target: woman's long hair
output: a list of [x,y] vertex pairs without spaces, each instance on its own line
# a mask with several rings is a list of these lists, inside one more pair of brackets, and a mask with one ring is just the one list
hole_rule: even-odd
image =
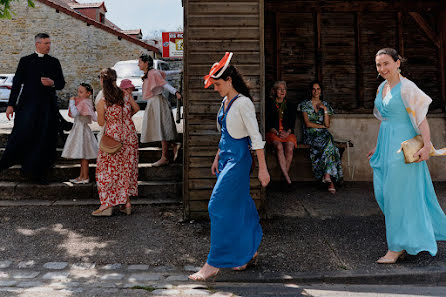
[[148,72],[152,69],[154,64],[153,59],[152,57],[146,54],[142,54],[139,58],[142,61],[146,63],[148,63],[148,67],[147,72],[145,72],[143,77],[142,78],[143,81],[147,78],[148,74]]
[[116,85],[117,75],[115,70],[110,68],[106,68],[101,71],[100,76],[103,82],[103,92],[106,104],[108,106],[115,104],[122,106],[124,105],[124,94],[122,90]]
[[320,98],[321,101],[324,100],[323,97],[323,87],[320,81],[317,80],[313,80],[315,81],[310,82],[308,86],[308,93],[310,97],[310,99],[311,99],[313,95],[312,96],[312,92],[314,84],[318,84],[319,85],[321,89],[321,93]]
[[230,76],[232,80],[232,84],[235,90],[245,96],[253,100],[251,94],[250,95],[250,90],[245,81],[243,77],[239,72],[235,66],[230,65],[223,73],[220,77],[219,79],[227,80]]

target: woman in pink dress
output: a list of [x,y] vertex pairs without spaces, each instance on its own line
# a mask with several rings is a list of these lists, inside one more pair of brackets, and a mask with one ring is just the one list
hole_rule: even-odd
[[140,108],[131,96],[125,96],[123,91],[116,86],[116,71],[110,68],[101,71],[100,79],[104,97],[97,103],[98,122],[100,126],[104,126],[104,134],[112,137],[123,145],[116,154],[110,154],[99,150],[97,161],[96,178],[97,185],[101,206],[91,214],[94,216],[111,216],[113,206],[120,205],[120,210],[128,215],[131,213],[131,209],[130,196],[138,196],[137,182],[138,178],[138,140],[136,130],[133,122],[131,118]]

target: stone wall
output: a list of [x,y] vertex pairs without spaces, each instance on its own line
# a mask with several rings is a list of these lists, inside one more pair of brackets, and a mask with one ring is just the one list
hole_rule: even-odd
[[13,1],[12,8],[16,15],[10,20],[0,20],[0,26],[1,30],[0,39],[1,48],[0,53],[0,73],[15,73],[20,57],[27,55],[34,52],[34,35],[40,32],[46,32],[51,36],[52,46],[50,54],[60,60],[67,84],[64,89],[58,93],[62,106],[66,106],[67,100],[77,92],[77,86],[82,82],[87,82],[92,84],[96,94],[100,87],[98,77],[99,72],[103,68],[113,66],[117,61],[124,60],[137,59],[141,53],[149,51],[147,49],[123,39],[119,40],[117,36],[91,25],[89,26],[84,22],[62,12],[58,12],[54,9],[37,1],[34,2],[37,7],[33,8],[27,7],[26,1]]
[[[350,164],[354,167],[348,168],[348,154],[344,151],[342,163],[343,162],[344,175],[345,180],[364,181],[372,181],[372,170],[366,157],[367,153],[375,146],[379,129],[379,121],[372,115],[337,114],[333,116],[329,131],[333,134],[335,139],[342,139],[349,140],[353,143],[354,147],[350,149]],[[428,115],[428,121],[430,126],[432,142],[436,148],[441,148],[446,147],[446,118],[444,114]],[[431,157],[428,164],[433,181],[446,181],[446,157]]]
[[[176,60],[170,59],[166,59],[164,60],[168,63],[170,70],[182,70],[183,68],[183,60],[181,59]],[[182,82],[182,75],[180,74],[172,74],[174,75],[170,75],[169,80],[171,81],[169,81],[176,89],[180,90],[180,86]]]

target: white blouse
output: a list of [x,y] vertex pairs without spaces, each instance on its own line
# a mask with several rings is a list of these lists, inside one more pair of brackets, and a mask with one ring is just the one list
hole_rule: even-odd
[[[252,101],[247,97],[241,94],[238,99],[234,101],[226,116],[226,125],[228,132],[232,138],[236,139],[240,139],[249,136],[251,140],[251,145],[253,150],[263,149],[265,144],[259,131],[258,123],[256,118],[255,107]],[[223,107],[226,99],[227,101],[227,97],[225,97],[219,110],[217,114],[217,127],[219,131],[221,131],[221,127],[218,121],[218,115]]]

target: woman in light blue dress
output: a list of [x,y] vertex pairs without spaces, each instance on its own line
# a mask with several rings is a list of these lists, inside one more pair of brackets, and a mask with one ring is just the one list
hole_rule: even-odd
[[373,172],[374,188],[376,199],[385,217],[388,253],[376,261],[381,264],[393,264],[406,253],[415,255],[422,251],[427,251],[434,257],[437,252],[437,240],[446,240],[446,217],[437,200],[427,164],[425,162],[429,157],[431,147],[429,126],[425,117],[418,128],[426,145],[414,155],[420,157],[418,162],[406,164],[404,158],[404,154],[397,152],[403,141],[413,138],[417,133],[411,121],[402,96],[402,81],[412,83],[398,74],[402,59],[395,50],[386,48],[379,51],[376,56],[376,66],[379,73],[386,80],[379,87],[375,101],[375,113],[380,115],[381,123],[376,147],[368,155]]
[[218,150],[211,168],[212,173],[217,175],[217,180],[212,193],[208,207],[211,224],[211,246],[206,263],[198,272],[189,276],[191,280],[202,281],[216,275],[220,268],[231,268],[238,271],[246,269],[248,263],[257,256],[257,251],[263,236],[255,203],[250,195],[250,174],[252,162],[250,147],[256,151],[259,162],[259,179],[263,187],[267,185],[270,178],[266,166],[263,149],[264,143],[258,129],[255,113],[255,109],[250,97],[249,90],[235,67],[229,66],[225,69],[226,63],[222,63],[220,75],[210,75],[208,79],[214,84],[214,89],[224,98],[217,119],[221,134]]

